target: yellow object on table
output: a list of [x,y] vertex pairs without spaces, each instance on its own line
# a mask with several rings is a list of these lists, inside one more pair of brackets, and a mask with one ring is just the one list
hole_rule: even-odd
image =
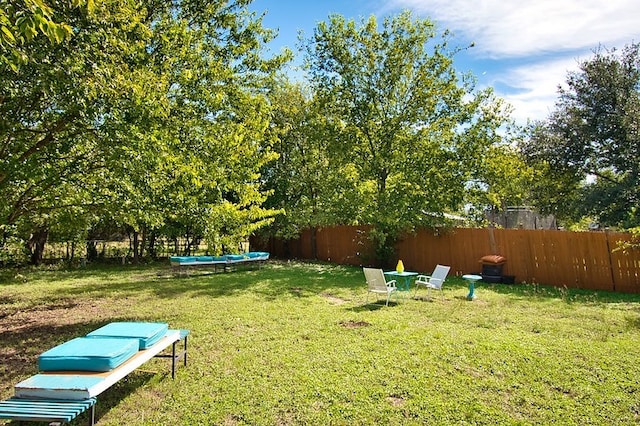
[[402,260],[399,260],[397,264],[396,271],[399,273],[403,273],[404,271],[404,266]]

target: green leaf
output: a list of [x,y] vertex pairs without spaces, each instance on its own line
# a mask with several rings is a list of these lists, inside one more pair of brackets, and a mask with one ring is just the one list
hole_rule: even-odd
[[15,44],[16,40],[12,32],[7,27],[3,26],[0,29],[1,30],[3,35],[3,39],[8,42],[12,45]]

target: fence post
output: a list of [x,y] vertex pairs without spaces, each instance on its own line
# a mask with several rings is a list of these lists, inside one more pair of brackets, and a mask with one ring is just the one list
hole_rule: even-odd
[[494,230],[493,226],[490,225],[488,228],[489,234],[489,242],[490,246],[491,254],[500,254],[498,253],[497,252],[497,246],[495,240]]
[[616,292],[616,281],[615,277],[614,268],[610,243],[610,235],[609,230],[605,230],[605,234],[607,251],[609,267],[611,277],[612,291]]

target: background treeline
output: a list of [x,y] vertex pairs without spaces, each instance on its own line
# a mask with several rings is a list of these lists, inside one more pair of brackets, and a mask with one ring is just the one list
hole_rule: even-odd
[[399,234],[419,228],[447,224],[450,212],[466,218],[466,225],[484,225],[484,210],[525,204],[555,215],[566,227],[592,221],[626,230],[638,226],[639,45],[632,44],[619,51],[600,48],[564,84],[555,110],[546,121],[519,128],[510,123],[509,108],[488,88],[477,88],[474,77],[453,67],[456,54],[470,46],[457,46],[451,35],[426,19],[417,19],[407,12],[378,21],[374,17],[356,22],[335,14],[317,25],[313,35],[302,43],[305,67],[304,80],[292,82],[283,71],[293,52],[268,53],[266,46],[277,34],[263,27],[260,16],[248,10],[249,0],[160,2],[11,0],[0,14],[0,263],[40,262],[47,242],[80,243],[129,236],[133,258],[157,255],[156,241],[175,242],[175,252],[188,253],[198,246],[211,253],[233,251],[252,234],[296,236],[302,229],[341,224],[368,224],[378,260],[388,257]]

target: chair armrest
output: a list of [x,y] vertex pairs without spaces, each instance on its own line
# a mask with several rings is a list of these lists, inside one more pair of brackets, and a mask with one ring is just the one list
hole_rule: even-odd
[[388,287],[392,287],[395,288],[396,286],[396,280],[392,280],[388,282],[386,282],[386,286]]

